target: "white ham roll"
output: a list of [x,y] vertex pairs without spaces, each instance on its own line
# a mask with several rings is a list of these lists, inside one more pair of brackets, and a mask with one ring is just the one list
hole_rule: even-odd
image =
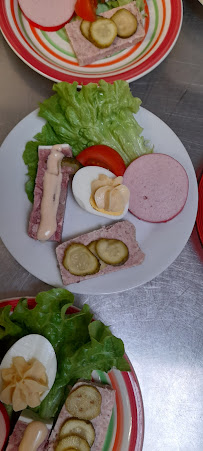
[[76,0],[18,0],[20,8],[25,16],[29,20],[38,27],[49,30],[55,30],[60,28],[67,23],[74,13],[74,9]]
[[131,213],[140,219],[149,222],[156,223],[169,221],[181,212],[187,200],[189,184],[187,173],[181,164],[176,160],[168,155],[155,153],[155,154],[144,155],[133,161],[125,171],[123,183],[130,189],[130,196],[129,209]]

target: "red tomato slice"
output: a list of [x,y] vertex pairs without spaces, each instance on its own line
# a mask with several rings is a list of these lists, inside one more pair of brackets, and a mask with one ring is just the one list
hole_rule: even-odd
[[94,145],[83,150],[76,158],[83,166],[100,166],[104,168],[108,169],[112,172],[117,176],[121,176],[125,173],[126,168],[125,164],[122,158],[117,151],[107,146],[103,145]]
[[78,0],[76,1],[75,10],[76,14],[82,18],[83,19],[92,22],[96,20],[96,12],[97,0]]

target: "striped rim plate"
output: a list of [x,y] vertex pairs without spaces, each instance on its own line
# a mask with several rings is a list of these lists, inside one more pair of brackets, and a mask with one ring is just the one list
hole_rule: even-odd
[[18,6],[18,0],[1,0],[0,5],[0,22],[2,31],[5,38],[10,46],[19,57],[29,66],[42,75],[55,81],[65,81],[72,82],[76,80],[80,83],[96,82],[102,78],[109,82],[112,82],[121,78],[129,82],[138,79],[149,72],[162,62],[171,50],[177,39],[181,28],[182,20],[182,0],[145,0],[145,14],[144,25],[146,34],[144,40],[136,45],[97,62],[97,63],[82,67],[78,65],[75,55],[70,45],[64,28],[54,32],[46,32],[34,27],[26,20]]
[[[142,451],[144,432],[144,413],[141,393],[138,381],[133,368],[126,354],[125,357],[131,368],[131,372],[121,372],[115,369],[107,374],[100,371],[94,371],[92,376],[94,380],[100,381],[103,383],[109,383],[116,391],[116,402],[109,425],[102,451]],[[8,304],[12,306],[12,310],[16,306],[20,298],[13,298],[0,301],[1,307],[8,305]],[[28,297],[28,304],[31,309],[35,306],[35,297]],[[69,313],[74,313],[80,310],[75,307],[70,307],[68,310]]]

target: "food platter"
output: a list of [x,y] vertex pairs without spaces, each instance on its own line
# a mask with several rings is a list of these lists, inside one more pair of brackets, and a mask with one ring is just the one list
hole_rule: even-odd
[[[183,210],[178,216],[166,223],[155,224],[139,221],[129,211],[125,217],[136,226],[136,238],[142,250],[145,254],[145,260],[141,265],[85,281],[69,285],[68,289],[74,293],[93,294],[99,294],[120,292],[143,284],[151,280],[162,272],[175,260],[182,250],[190,237],[196,219],[198,200],[198,192],[196,176],[193,166],[185,148],[173,131],[157,117],[145,109],[141,107],[135,118],[144,129],[145,138],[150,140],[154,145],[154,151],[167,154],[179,161],[186,170],[189,180],[189,189],[187,201]],[[43,281],[53,286],[60,287],[62,283],[56,260],[55,251],[56,244],[52,242],[37,242],[29,237],[27,233],[28,222],[31,209],[31,205],[26,196],[24,189],[26,178],[26,169],[22,157],[25,144],[30,139],[40,130],[45,121],[37,116],[37,109],[20,122],[10,133],[2,145],[0,156],[0,231],[3,242],[13,256],[26,270]],[[81,209],[74,201],[70,184],[68,194],[67,205],[65,215],[62,241],[96,229],[113,221],[89,213]]]
[[[111,372],[107,374],[100,371],[98,372],[93,372],[93,379],[100,381],[103,383],[109,383],[116,391],[116,403],[106,436],[105,442],[103,447],[103,451],[130,451],[142,451],[144,432],[144,413],[141,393],[138,381],[133,368],[127,356],[126,358],[131,368],[131,372],[121,372],[115,369],[111,370]],[[20,298],[13,298],[0,301],[0,306],[3,307],[9,304],[14,308],[17,304]],[[31,308],[35,306],[35,298],[31,297],[28,297],[28,304]],[[70,313],[74,313],[78,311],[78,309],[74,307],[70,307]]]
[[78,66],[77,60],[69,43],[64,28],[54,32],[47,32],[40,30],[29,24],[19,9],[17,0],[2,0],[0,3],[0,23],[3,34],[8,43],[13,50],[26,64],[39,73],[47,78],[57,81],[65,81],[72,82],[76,80],[81,83],[95,82],[102,78],[109,82],[116,80],[121,78],[129,82],[138,79],[152,70],[164,60],[174,46],[179,34],[182,23],[182,0],[149,0],[145,1],[145,16],[144,23],[146,35],[144,40],[140,43],[111,57],[101,60],[96,63],[83,67]]

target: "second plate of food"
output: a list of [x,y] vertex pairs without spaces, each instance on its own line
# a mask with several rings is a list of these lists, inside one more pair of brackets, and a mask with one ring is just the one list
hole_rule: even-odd
[[56,31],[49,31],[41,30],[30,23],[25,17],[21,11],[18,4],[18,0],[2,0],[0,3],[0,18],[1,28],[4,36],[10,46],[14,51],[25,63],[45,77],[57,81],[65,81],[72,82],[76,80],[81,84],[85,84],[89,82],[96,82],[101,78],[111,82],[121,78],[129,82],[139,78],[151,71],[164,60],[173,47],[178,37],[182,23],[182,0],[148,0],[144,2],[143,21],[145,36],[141,41],[124,50],[115,50],[114,54],[84,66],[79,66],[77,59],[66,33],[65,28],[62,28]]

